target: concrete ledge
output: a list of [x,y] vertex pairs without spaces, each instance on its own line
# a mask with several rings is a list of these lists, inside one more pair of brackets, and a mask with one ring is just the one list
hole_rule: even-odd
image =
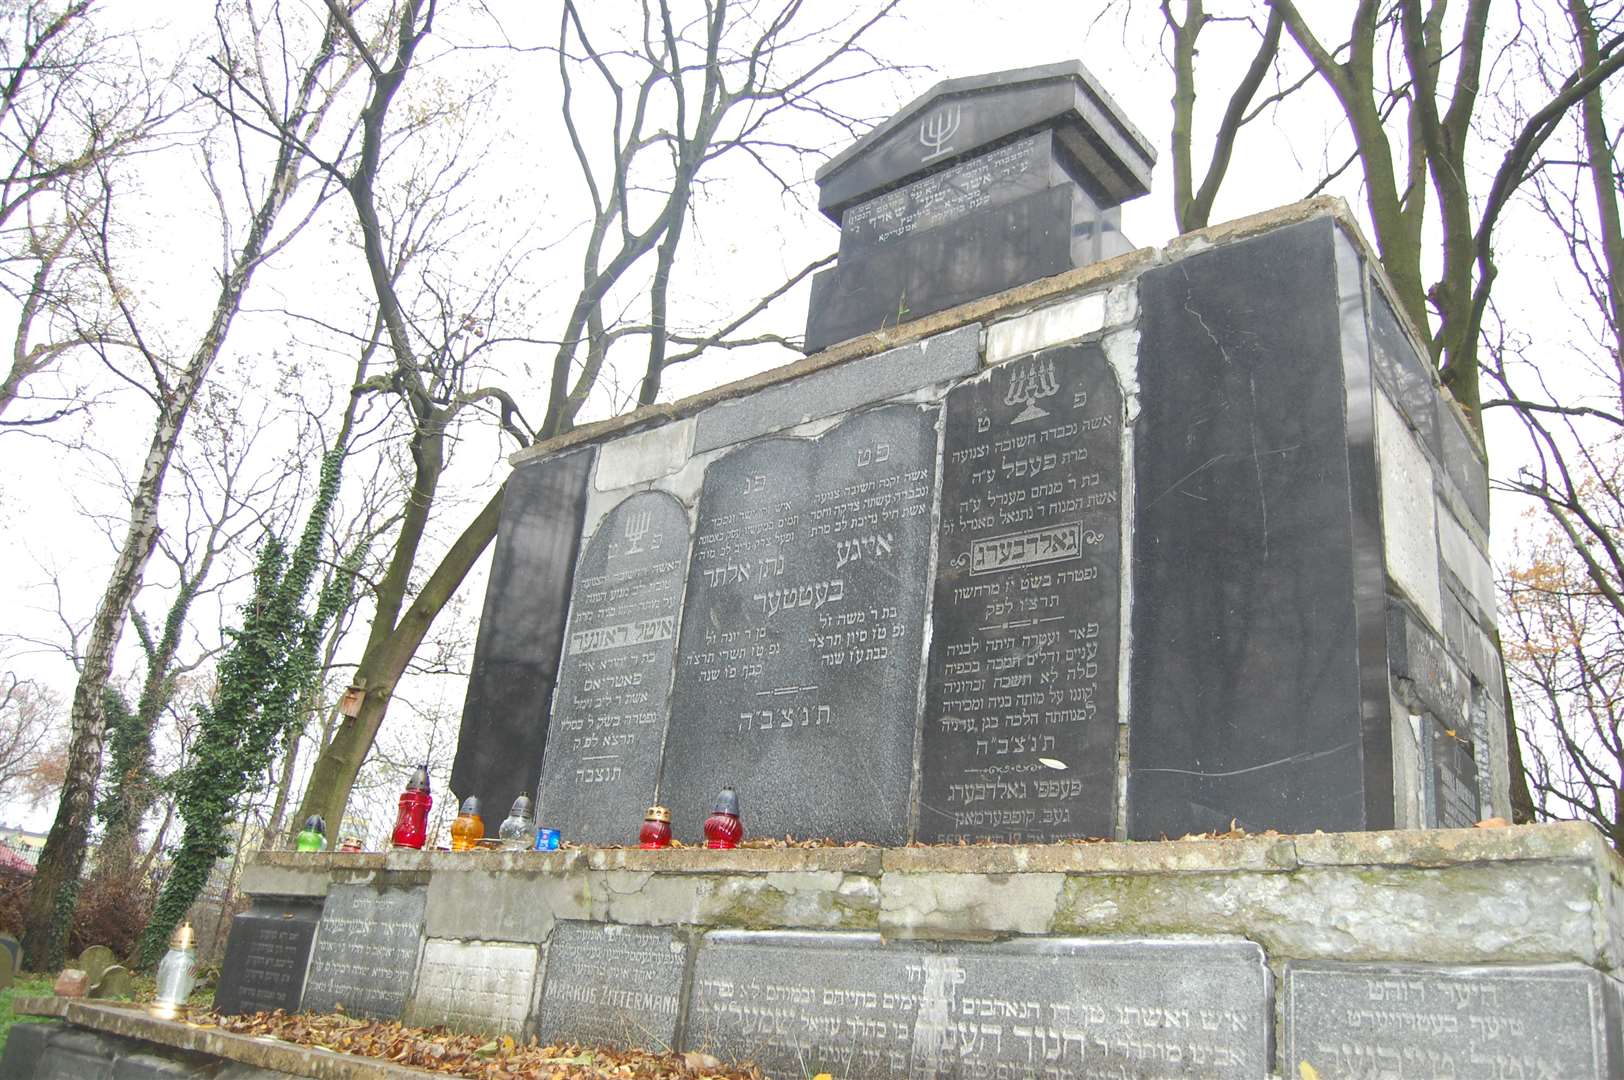
[[445,1075],[315,1048],[302,1047],[267,1038],[243,1036],[180,1022],[155,1019],[139,1007],[121,1006],[50,997],[15,998],[13,1008],[20,1015],[56,1017],[80,1028],[194,1053],[203,1054],[254,1067],[319,1080],[413,1080]]

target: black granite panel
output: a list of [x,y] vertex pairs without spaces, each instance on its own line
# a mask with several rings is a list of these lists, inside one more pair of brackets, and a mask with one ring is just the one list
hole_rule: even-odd
[[569,1042],[645,1048],[675,1046],[689,947],[688,940],[675,929],[560,920],[551,936],[537,1027],[538,1038],[545,1043]]
[[318,936],[306,982],[303,1007],[310,1012],[332,1012],[340,1003],[349,1015],[391,1019],[400,1017],[415,983],[422,942],[427,890],[424,886],[378,889],[369,885],[335,884],[330,887],[318,928]]
[[1116,788],[1117,698],[1120,607],[1122,401],[1113,374],[1098,345],[1052,349],[996,368],[950,392],[946,404],[942,496],[929,674],[922,744],[918,839],[925,842],[992,840],[1020,843],[1112,834]]
[[1620,1065],[1616,1007],[1609,1008],[1610,987],[1601,973],[1576,965],[1486,968],[1406,964],[1345,964],[1290,962],[1283,976],[1283,1044],[1279,1075],[1335,1077],[1541,1077],[1588,1080],[1617,1076]]
[[1377,378],[1387,390],[1401,412],[1415,428],[1423,441],[1441,461],[1443,454],[1438,422],[1438,392],[1434,384],[1429,364],[1417,350],[1402,327],[1388,299],[1378,286],[1372,284],[1369,294],[1369,319],[1373,361]]
[[1255,1078],[1268,1075],[1271,1057],[1272,1011],[1270,978],[1260,946],[1247,942],[1127,942],[1070,938],[1026,939],[990,945],[884,945],[877,934],[725,931],[707,935],[698,950],[683,1046],[707,1049],[726,1060],[754,1060],[768,1075],[799,1077],[826,1071],[843,1077],[1160,1077]]
[[233,918],[215,998],[215,1009],[225,1015],[282,1009],[292,1014],[299,1009],[322,908],[320,901],[256,897],[251,909]]
[[563,839],[583,843],[627,843],[634,839],[654,796],[669,712],[669,698],[683,585],[686,579],[690,541],[688,514],[680,502],[665,493],[643,492],[632,496],[611,509],[587,544],[576,569],[570,616],[537,803],[537,822],[560,830]]
[[929,568],[937,434],[935,408],[899,404],[858,413],[814,439],[768,438],[748,444],[708,465],[703,485],[678,650],[679,662],[659,793],[679,839],[694,843],[719,787],[731,783],[739,792],[747,835],[815,835],[898,844],[906,840],[926,588]]
[[1480,526],[1487,530],[1490,525],[1490,508],[1486,464],[1477,451],[1474,439],[1466,430],[1466,422],[1459,410],[1440,402],[1439,412],[1446,471],[1462,494],[1468,507]]
[[1469,681],[1467,674],[1448,654],[1442,641],[1425,626],[1404,603],[1390,597],[1388,609],[1388,648],[1392,676],[1410,681],[1418,698],[1437,716],[1451,720],[1464,720]]
[[1436,828],[1465,828],[1473,826],[1481,817],[1478,769],[1466,717],[1446,723],[1438,718],[1427,717],[1425,732],[1428,742],[1425,748],[1426,777],[1429,788],[1427,794],[1428,826]]
[[[509,807],[518,795],[535,791],[539,776],[584,510],[594,450],[583,450],[521,466],[509,476],[451,778],[451,788],[458,800],[477,795],[486,809]],[[493,830],[501,814],[489,820]]]
[[[1143,839],[1239,825],[1295,832],[1383,827],[1368,815],[1355,587],[1380,578],[1380,550],[1357,551],[1333,246],[1330,221],[1318,219],[1195,256],[1141,277],[1140,414],[1135,433],[1134,601],[1128,834]],[[1384,597],[1373,597],[1376,637],[1383,641]],[[1385,704],[1386,656],[1375,681]],[[1378,572],[1361,573],[1360,559]]]
[[1085,224],[1085,197],[1073,187],[1055,187],[876,245],[861,259],[820,272],[813,281],[805,347],[811,353],[846,339],[946,309],[1030,281],[1072,269],[1072,230]]

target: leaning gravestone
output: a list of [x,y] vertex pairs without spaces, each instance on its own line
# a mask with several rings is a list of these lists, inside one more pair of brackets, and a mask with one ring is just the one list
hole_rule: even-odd
[[127,999],[133,996],[134,986],[132,973],[122,965],[114,964],[104,969],[99,977],[91,984],[87,996],[93,999]]
[[1270,977],[1261,948],[1252,942],[1126,941],[1056,938],[932,948],[882,944],[878,934],[725,931],[709,934],[698,949],[685,1045],[731,1060],[752,1060],[770,1075],[922,1076],[949,1077],[1047,1075],[1238,1078],[1253,1080],[1270,1072],[1272,1021]]
[[674,929],[569,921],[558,922],[549,941],[545,981],[540,1002],[536,1036],[545,1043],[601,1044],[622,1047],[669,1047],[677,1045],[679,1010],[689,948],[687,940]]
[[82,953],[76,965],[81,970],[85,972],[89,985],[94,986],[99,980],[106,969],[117,962],[116,956],[110,947],[98,944],[87,947]]
[[422,940],[427,889],[421,886],[380,889],[365,885],[335,884],[329,890],[318,926],[317,939],[303,998],[304,1010],[330,1013],[340,1006],[350,1015],[390,1019],[401,1017],[415,980]]
[[250,910],[234,916],[214,1000],[216,1010],[225,1015],[281,1009],[292,1014],[300,1008],[322,910],[320,901],[279,900],[275,898],[256,898]]
[[922,582],[929,565],[937,435],[936,409],[904,404],[858,412],[816,438],[766,438],[744,445],[706,468],[690,567],[660,800],[671,809],[674,831],[682,841],[695,841],[719,787],[735,786],[754,834],[861,837],[892,844],[907,840],[913,747],[912,724],[894,721],[916,713],[924,594],[897,583]]
[[16,970],[14,957],[10,949],[0,949],[0,991],[8,989],[14,982]]
[[666,733],[678,621],[688,565],[689,519],[681,503],[663,492],[633,495],[611,510],[587,544],[576,569],[550,741],[543,762],[537,821],[581,843],[622,843],[635,835],[644,809],[653,802]]
[[918,840],[928,842],[989,840],[1039,842],[1080,835],[1111,836],[1114,824],[1121,533],[1121,396],[1101,349],[1090,346],[1057,349],[1001,366],[948,392],[941,516],[923,740]]
[[1576,965],[1508,969],[1406,964],[1345,964],[1288,962],[1283,979],[1284,1070],[1288,1075],[1353,1076],[1557,1077],[1574,1080],[1617,1076],[1624,1062],[1615,1038],[1619,1029],[1619,985],[1600,972]]

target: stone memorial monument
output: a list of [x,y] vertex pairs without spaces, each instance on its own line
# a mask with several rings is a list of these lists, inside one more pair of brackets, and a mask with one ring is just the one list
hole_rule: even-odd
[[[943,83],[822,170],[822,207],[841,225],[840,263],[815,286],[807,339],[819,354],[742,383],[577,430],[516,455],[503,511],[451,787],[500,808],[535,784],[540,823],[562,829],[566,851],[262,854],[243,880],[256,905],[235,921],[220,998],[237,1009],[288,1003],[548,1040],[665,1046],[757,1061],[770,1075],[1095,1077],[1617,1076],[1624,1072],[1624,860],[1588,825],[1460,828],[1509,811],[1505,714],[1496,656],[1484,457],[1469,421],[1443,392],[1345,205],[1318,199],[1182,237],[1162,250],[1126,251],[1115,208],[1148,185],[1150,150],[1080,66],[1062,65]],[[738,788],[747,835],[863,841],[864,845],[643,852],[632,847],[647,806],[663,802],[688,846],[722,785]]]

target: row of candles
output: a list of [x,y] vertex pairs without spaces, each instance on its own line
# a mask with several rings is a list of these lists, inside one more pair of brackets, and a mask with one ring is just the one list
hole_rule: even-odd
[[[433,803],[426,764],[416,768],[400,798],[392,845],[397,848],[422,849],[427,843],[427,819]],[[498,830],[498,841],[503,850],[551,850],[559,848],[560,831],[535,824],[530,797],[520,794]],[[743,836],[737,792],[731,787],[723,787],[713,806],[713,811],[704,824],[707,849],[728,849],[737,847]],[[451,827],[451,850],[464,851],[480,848],[486,833],[478,797],[465,799]],[[667,808],[655,804],[647,809],[638,837],[641,849],[660,849],[672,846],[671,815]],[[298,851],[323,851],[326,845],[324,821],[318,816],[311,816],[297,837],[295,846]],[[360,850],[347,845],[340,850]]]

